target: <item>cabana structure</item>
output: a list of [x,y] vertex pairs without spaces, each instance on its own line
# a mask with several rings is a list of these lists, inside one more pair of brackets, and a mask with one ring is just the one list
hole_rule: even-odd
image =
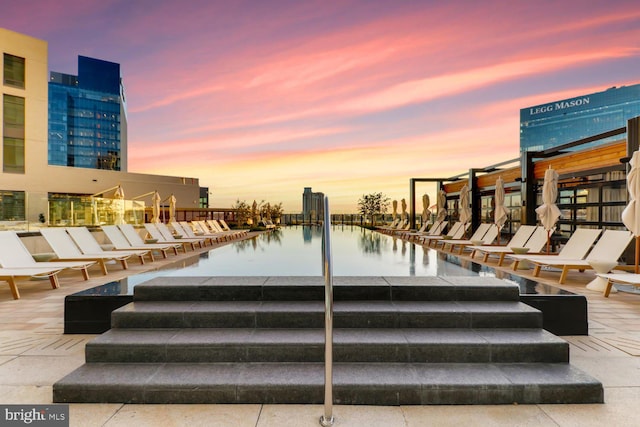
[[446,192],[450,221],[455,221],[461,188],[466,184],[470,191],[470,206],[472,214],[472,229],[476,229],[481,222],[493,222],[492,210],[496,179],[501,176],[504,182],[509,220],[504,230],[509,235],[521,224],[535,225],[537,221],[535,209],[540,203],[544,173],[550,166],[559,173],[558,207],[563,211],[555,233],[568,237],[577,227],[604,228],[624,228],[620,216],[627,202],[626,173],[631,154],[640,147],[640,116],[627,121],[627,126],[541,151],[522,151],[521,157],[481,168],[470,168],[467,172],[448,178],[437,177],[411,178],[409,183],[410,187],[409,212],[411,224],[415,225],[418,214],[416,207],[416,184],[427,182],[435,183]]

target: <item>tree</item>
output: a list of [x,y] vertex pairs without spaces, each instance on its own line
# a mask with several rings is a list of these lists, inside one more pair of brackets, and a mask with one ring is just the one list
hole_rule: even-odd
[[282,202],[270,206],[270,216],[273,220],[277,220],[281,217],[283,213]]
[[387,211],[389,204],[389,198],[381,192],[378,193],[373,193],[364,195],[359,199],[358,204],[359,212],[366,217],[370,215],[371,221],[371,225],[375,227],[375,214],[383,214]]
[[241,201],[237,198],[235,205],[231,206],[235,211],[236,226],[239,228],[243,226],[247,221],[247,220],[251,215],[251,208],[245,201]]

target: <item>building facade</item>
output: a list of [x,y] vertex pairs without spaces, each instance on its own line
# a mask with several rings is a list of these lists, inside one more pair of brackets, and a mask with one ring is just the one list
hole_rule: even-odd
[[[48,124],[49,106],[48,46],[46,41],[0,28],[0,54],[4,58],[0,79],[0,133],[2,137],[0,156],[2,167],[0,171],[0,229],[9,228],[24,230],[36,229],[44,224],[55,225],[95,225],[103,222],[87,205],[95,201],[92,196],[108,199],[113,196],[115,187],[121,186],[127,199],[136,199],[150,206],[152,192],[158,191],[163,199],[175,195],[178,208],[196,208],[207,201],[201,201],[199,179],[190,177],[166,176],[126,172],[126,123],[124,97],[117,108],[86,99],[92,97],[115,97],[114,88],[121,88],[119,71],[110,62],[104,69],[111,78],[105,87],[101,78],[85,80],[87,87],[80,80],[93,66],[104,67],[104,61],[80,59],[76,100],[73,95],[65,95],[68,108],[73,110],[66,117],[70,121],[82,120],[84,115],[93,115],[89,121],[73,123],[65,129],[66,143],[55,146],[60,150],[66,149],[65,155],[58,157],[63,165],[50,161],[49,128]],[[82,132],[98,134],[104,123],[108,128],[116,122],[109,117],[105,121],[97,120],[97,115],[109,114],[98,108],[100,104],[114,115],[120,110],[119,167],[102,168],[94,161],[101,156],[76,152],[70,154],[69,145],[76,145],[77,137],[86,137]],[[75,86],[74,77],[59,76],[61,82],[71,89]],[[79,166],[76,161],[82,162],[86,157],[88,166]],[[70,155],[75,164],[69,166]],[[57,88],[63,85],[55,82]],[[110,149],[106,151],[108,158]]]
[[310,215],[318,217],[324,215],[324,193],[320,192],[313,192],[311,187],[305,187],[302,197],[303,215]]
[[[627,121],[632,118],[640,116],[640,84],[629,86],[613,87],[604,91],[551,102],[540,105],[520,109],[520,151],[540,151],[544,150],[627,126]],[[597,144],[605,144],[620,138],[617,136],[599,140]]]
[[51,72],[48,87],[49,105],[48,130],[48,160],[50,165],[126,171],[127,121],[125,98],[119,64],[82,56],[78,57],[78,76]]

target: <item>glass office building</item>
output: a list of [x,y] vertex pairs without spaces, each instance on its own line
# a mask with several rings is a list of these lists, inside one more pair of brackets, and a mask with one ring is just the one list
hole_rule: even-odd
[[[627,126],[627,120],[640,116],[640,84],[629,86],[613,87],[602,92],[590,94],[520,109],[520,151],[540,151]],[[620,139],[619,135],[608,139],[599,140],[597,144],[601,144]],[[583,149],[588,147],[584,145],[578,148]]]
[[119,64],[92,58],[78,56],[78,76],[54,72],[50,74],[49,87],[48,161],[50,165],[126,171],[126,108],[124,92],[121,80]]

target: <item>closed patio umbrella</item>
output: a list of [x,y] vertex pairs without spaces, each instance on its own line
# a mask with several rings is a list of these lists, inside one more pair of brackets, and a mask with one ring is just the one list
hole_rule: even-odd
[[[465,184],[462,188],[460,192],[459,207],[459,221],[465,226],[471,219],[472,214],[471,209],[469,206],[469,187]],[[466,236],[466,230],[465,233]]]
[[507,210],[505,204],[505,196],[504,183],[503,178],[499,177],[496,181],[496,185],[494,199],[494,223],[498,229],[498,244],[500,244],[500,230],[502,229],[508,218]]
[[395,221],[397,217],[398,202],[397,200],[393,200],[392,204],[393,210],[393,215],[392,220]]
[[622,221],[629,231],[631,231],[636,238],[635,253],[635,273],[639,273],[640,243],[640,206],[637,199],[640,198],[640,155],[637,150],[633,155],[630,164],[630,169],[627,175],[627,188],[629,195],[629,202],[621,214]]
[[423,223],[428,221],[429,219],[429,210],[430,200],[429,195],[425,193],[422,197],[423,210],[422,213],[422,219]]
[[556,201],[558,193],[558,173],[550,167],[545,172],[543,187],[542,198],[543,204],[536,208],[536,212],[541,223],[547,232],[547,253],[550,253],[550,236],[553,229],[561,214],[560,209],[556,206]]
[[437,221],[444,221],[447,215],[446,206],[446,194],[444,190],[440,190],[438,193],[437,200]]
[[124,197],[125,197],[123,189],[119,184],[114,193],[113,197],[115,200],[115,215],[114,224],[117,225],[125,224],[124,217],[125,206]]
[[158,192],[156,191],[155,191],[152,197],[152,218],[151,222],[154,223],[160,223],[160,208],[161,198]]
[[176,204],[177,200],[173,194],[172,193],[169,199],[169,222],[175,222],[176,220]]

